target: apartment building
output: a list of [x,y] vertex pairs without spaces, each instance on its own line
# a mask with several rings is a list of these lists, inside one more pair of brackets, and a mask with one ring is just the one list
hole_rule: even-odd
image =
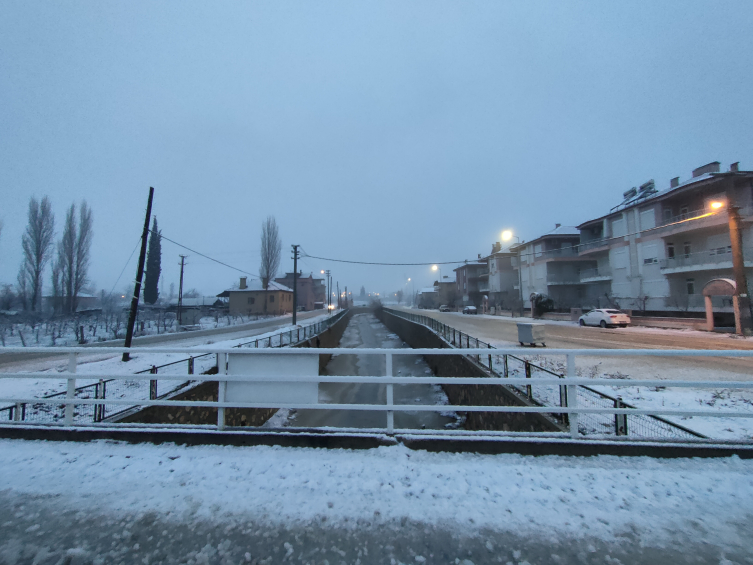
[[581,280],[581,272],[586,272],[597,268],[596,260],[586,257],[580,257],[578,250],[582,234],[578,228],[556,224],[555,229],[531,241],[511,246],[511,250],[517,254],[512,268],[518,272],[520,297],[525,307],[530,307],[531,303],[530,299],[533,294],[547,295],[553,300],[557,309],[567,309],[580,306],[586,299],[586,287]]
[[487,263],[487,272],[479,274],[479,291],[488,297],[488,306],[500,309],[509,309],[515,306],[519,300],[519,272],[513,266],[517,254],[509,248],[502,248],[501,243],[497,242],[492,245],[492,251],[485,259]]
[[[671,180],[668,188],[657,189],[653,180],[623,193],[623,201],[604,216],[583,223],[577,227],[580,237],[578,256],[582,261],[579,276],[584,307],[616,306],[642,311],[664,312],[704,311],[703,287],[714,278],[734,279],[727,210],[730,205],[739,206],[747,278],[753,276],[753,171],[740,171],[737,162],[727,172],[720,172],[720,162],[713,162],[693,170],[691,179],[681,182],[678,177]],[[712,297],[714,311],[732,312],[732,299],[726,297]]]
[[488,285],[488,278],[483,277],[488,271],[488,265],[486,259],[482,259],[479,254],[479,258],[475,261],[466,263],[454,270],[456,277],[455,286],[458,305],[466,306],[471,305],[481,308],[483,307],[483,298],[486,294],[481,289]]
[[[297,295],[297,304],[299,308],[308,311],[314,310],[317,302],[322,303],[326,301],[326,291],[323,278],[313,278],[313,273],[305,275],[301,270],[295,280]],[[294,272],[287,272],[284,277],[275,278],[275,282],[285,287],[292,289],[294,285]]]

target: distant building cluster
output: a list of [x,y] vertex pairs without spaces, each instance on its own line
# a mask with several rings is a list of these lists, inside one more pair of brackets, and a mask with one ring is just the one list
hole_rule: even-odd
[[[703,289],[713,281],[723,280],[734,286],[728,207],[738,206],[742,235],[745,271],[749,278],[753,272],[753,171],[740,171],[737,162],[721,173],[719,161],[694,169],[689,180],[672,179],[667,188],[658,189],[653,180],[625,192],[622,202],[603,215],[574,226],[559,225],[531,241],[511,244],[507,247],[494,243],[490,254],[455,269],[453,307],[473,305],[486,311],[526,308],[539,296],[551,299],[557,311],[610,307],[660,313],[703,312],[705,304]],[[716,292],[711,298],[715,312],[732,312],[732,297]],[[437,285],[433,302],[448,303]],[[432,293],[425,290],[419,296],[419,301]]]

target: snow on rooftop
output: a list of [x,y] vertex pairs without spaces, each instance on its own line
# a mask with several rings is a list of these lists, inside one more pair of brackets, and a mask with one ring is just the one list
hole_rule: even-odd
[[[247,282],[247,288],[243,289],[237,288],[233,288],[227,289],[227,292],[239,292],[260,291],[264,290],[262,286],[262,281],[259,279],[253,279]],[[270,281],[268,285],[268,290],[275,290],[279,291],[294,292],[290,288],[274,281]]]

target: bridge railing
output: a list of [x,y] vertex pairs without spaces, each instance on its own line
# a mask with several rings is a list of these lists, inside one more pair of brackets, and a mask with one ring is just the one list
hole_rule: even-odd
[[[520,350],[515,350],[517,354],[507,354],[499,355],[496,347],[429,316],[385,308],[388,313],[425,326],[433,331],[451,347],[460,349],[473,347],[490,349],[494,351],[485,356],[477,356],[473,359],[479,366],[493,375],[507,377],[511,375],[534,379],[541,377],[565,377],[565,366],[554,369],[545,367],[525,357]],[[640,415],[636,413],[626,418],[611,418],[608,414],[583,414],[578,423],[581,433],[601,433],[613,435],[630,435],[634,437],[673,438],[704,438],[704,435],[687,427],[657,415]],[[566,406],[568,389],[563,386],[534,386],[528,383],[525,387],[511,386],[531,402],[544,406]],[[613,396],[598,390],[588,385],[579,385],[569,392],[578,396],[577,401],[580,406],[605,407],[609,406],[635,409],[635,406],[626,402],[619,396]],[[562,413],[555,416],[563,425],[569,425],[568,414]]]
[[[137,375],[148,374],[161,376],[144,379],[123,379],[107,378],[75,388],[75,397],[83,399],[120,399],[129,398],[135,401],[147,396],[150,400],[168,397],[191,386],[200,380],[192,376],[219,366],[219,356],[213,353],[205,353],[158,365],[133,373]],[[278,348],[295,346],[315,337],[325,331],[344,316],[348,310],[342,310],[328,318],[310,324],[282,330],[235,345],[234,348]],[[41,423],[54,423],[64,418],[64,404],[51,404],[37,400],[33,403],[18,403],[0,407],[0,421],[4,420],[2,413],[7,413],[7,420]],[[76,414],[76,422],[99,422],[129,410],[132,406],[107,403],[81,406]],[[164,369],[191,377],[191,379],[169,380],[159,371]],[[59,399],[67,396],[67,391],[45,395],[44,399]],[[60,351],[72,351],[70,347],[36,348],[45,352]],[[29,353],[31,348],[3,348],[1,352],[14,352]],[[143,348],[137,351],[147,353],[155,350]],[[182,348],[175,351],[185,354],[188,348]],[[95,353],[93,349],[87,348],[87,353]],[[180,365],[185,365],[186,373],[181,370]],[[96,352],[103,352],[105,348],[97,348]]]
[[[218,409],[217,430],[225,429],[224,408],[285,408],[299,410],[345,410],[385,412],[385,427],[379,431],[388,433],[405,432],[423,433],[419,430],[395,430],[394,412],[446,411],[471,412],[544,414],[568,423],[561,434],[569,434],[572,438],[599,437],[605,436],[580,425],[581,420],[596,416],[609,417],[623,436],[638,438],[705,441],[699,434],[689,434],[685,437],[630,434],[631,423],[629,419],[642,416],[657,416],[687,418],[753,418],[753,407],[749,410],[719,410],[704,408],[673,408],[669,407],[631,408],[618,404],[582,405],[576,388],[582,386],[691,388],[696,389],[753,389],[753,381],[670,381],[658,379],[597,379],[577,377],[575,371],[576,358],[580,356],[597,357],[753,357],[753,351],[725,350],[583,350],[551,349],[546,351],[547,356],[564,358],[566,369],[566,376],[542,376],[533,381],[527,377],[491,375],[487,377],[405,377],[392,375],[393,359],[401,355],[463,355],[477,359],[489,356],[489,348],[449,349],[391,349],[287,348],[281,349],[257,348],[195,348],[196,353],[218,355],[222,368],[230,355],[302,355],[320,354],[343,355],[376,355],[385,357],[386,374],[371,376],[294,376],[272,373],[260,376],[238,374],[194,375],[195,381],[215,381],[221,384],[236,381],[255,383],[332,383],[381,384],[387,386],[385,403],[348,404],[275,402],[192,401],[157,398],[146,400],[85,398],[75,397],[77,378],[119,381],[150,380],[151,374],[77,374],[77,356],[82,353],[90,353],[89,348],[18,348],[16,352],[69,354],[68,371],[60,373],[0,373],[0,385],[4,379],[67,380],[66,396],[54,398],[12,397],[0,394],[0,401],[16,406],[37,403],[63,407],[63,418],[51,424],[59,426],[112,426],[117,424],[110,422],[77,422],[76,414],[105,404],[126,407],[138,406],[205,407]],[[520,388],[546,386],[565,392],[563,404],[548,406],[532,404],[520,406],[395,404],[393,386],[416,385],[494,385]],[[148,348],[140,351],[147,353],[172,353],[186,351],[181,348]],[[497,349],[494,354],[508,357],[520,352],[514,349]],[[123,353],[126,348],[103,348],[97,353]],[[34,425],[15,417],[8,424]],[[185,377],[166,375],[162,379],[180,381]],[[751,443],[749,435],[736,441],[740,443]],[[176,424],[153,424],[164,427],[183,427]],[[431,430],[433,434],[444,433],[440,430]]]

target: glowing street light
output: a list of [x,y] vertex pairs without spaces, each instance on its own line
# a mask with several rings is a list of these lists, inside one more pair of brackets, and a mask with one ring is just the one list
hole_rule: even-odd
[[718,210],[724,207],[724,202],[719,201],[715,201],[710,203],[710,207],[715,210]]

